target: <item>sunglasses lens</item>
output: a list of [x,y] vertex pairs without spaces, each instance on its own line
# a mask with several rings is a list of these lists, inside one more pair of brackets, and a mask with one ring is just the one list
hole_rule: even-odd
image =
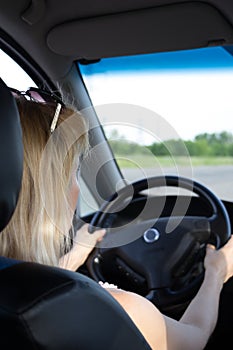
[[60,99],[54,94],[52,94],[46,91],[35,88],[31,88],[27,90],[26,94],[32,99],[39,102],[44,102],[57,105],[55,104],[60,103],[63,107],[64,105]]
[[27,93],[27,95],[29,95],[31,99],[32,99],[39,102],[46,102],[47,100],[43,97],[42,93],[38,90],[39,91],[33,90],[28,90]]

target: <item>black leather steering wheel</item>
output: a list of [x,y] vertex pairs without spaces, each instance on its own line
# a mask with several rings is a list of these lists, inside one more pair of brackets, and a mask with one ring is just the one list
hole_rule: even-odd
[[[169,175],[148,178],[138,181],[126,186],[112,196],[96,213],[90,223],[91,227],[107,227],[109,232],[104,240],[93,252],[86,263],[92,278],[105,281],[115,274],[119,276],[124,276],[122,280],[132,284],[135,290],[140,290],[142,294],[162,309],[170,305],[184,303],[191,300],[201,285],[204,274],[204,268],[203,263],[206,244],[211,241],[218,248],[225,244],[231,235],[231,227],[229,217],[225,207],[221,200],[211,191],[200,183],[187,178]],[[179,196],[177,196],[176,208],[171,211],[171,215],[167,216],[160,215],[162,211],[161,208],[153,208],[153,218],[140,219],[140,215],[129,224],[114,228],[113,223],[120,214],[122,205],[126,201],[131,203],[139,198],[142,191],[147,189],[156,188],[163,186],[177,187],[192,191],[192,196],[183,196],[182,202],[179,203]],[[195,215],[187,215],[188,206],[194,195],[205,202],[209,209],[209,216]],[[143,211],[147,211],[150,204],[150,197],[147,198]],[[166,196],[163,196],[162,207],[166,206]],[[124,237],[121,244],[118,237]],[[112,280],[109,282],[119,284]],[[185,206],[183,201],[186,197]]]

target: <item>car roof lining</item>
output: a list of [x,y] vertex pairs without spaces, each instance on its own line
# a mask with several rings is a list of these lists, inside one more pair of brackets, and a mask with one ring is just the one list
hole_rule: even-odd
[[[1,4],[0,21],[2,29],[22,47],[22,51],[28,52],[32,60],[42,66],[49,77],[55,81],[64,78],[69,72],[75,59],[88,59],[117,56],[182,49],[188,49],[213,45],[229,45],[233,43],[233,18],[228,17],[233,13],[233,2],[226,0],[193,1],[185,0],[181,1],[171,0],[143,0],[100,0],[96,1],[90,0],[40,0],[2,0]],[[137,23],[140,16],[140,24]]]

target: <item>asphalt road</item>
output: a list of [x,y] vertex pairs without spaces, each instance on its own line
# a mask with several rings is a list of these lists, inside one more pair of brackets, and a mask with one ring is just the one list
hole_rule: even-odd
[[[153,168],[141,169],[133,168],[121,169],[125,178],[130,182],[135,181],[146,177],[161,175],[178,175],[187,177],[199,182],[206,186],[216,194],[219,198],[226,200],[233,201],[233,165],[227,166],[198,166],[191,169],[186,167],[172,168]],[[93,199],[89,192],[83,188],[81,195],[82,206],[81,204],[81,216],[92,212],[97,210],[98,206],[93,201]],[[169,193],[176,193],[177,191],[174,189],[169,189]],[[156,194],[158,194],[158,189],[156,189]],[[149,193],[153,195],[153,190]],[[184,192],[180,191],[179,192],[181,194]],[[162,194],[164,192],[161,190]]]
[[233,165],[227,165],[225,166],[220,165],[216,166],[196,166],[191,169],[186,167],[172,168],[165,168],[161,169],[157,168],[149,169],[138,169],[134,168],[128,169],[123,169],[123,173],[125,178],[130,181],[135,180],[142,178],[146,176],[153,176],[165,174],[174,175],[178,175],[188,177],[200,182],[211,190],[222,199],[229,200],[233,201]]

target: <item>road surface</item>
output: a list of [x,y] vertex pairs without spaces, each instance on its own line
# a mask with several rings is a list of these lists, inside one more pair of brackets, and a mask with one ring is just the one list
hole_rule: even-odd
[[211,189],[217,195],[222,199],[229,200],[233,201],[233,165],[220,165],[216,166],[196,166],[191,169],[186,167],[172,168],[165,168],[161,169],[157,168],[140,169],[134,168],[123,169],[123,174],[125,178],[129,181],[136,180],[142,178],[146,176],[167,175],[178,175],[192,178],[195,180],[200,182]]

